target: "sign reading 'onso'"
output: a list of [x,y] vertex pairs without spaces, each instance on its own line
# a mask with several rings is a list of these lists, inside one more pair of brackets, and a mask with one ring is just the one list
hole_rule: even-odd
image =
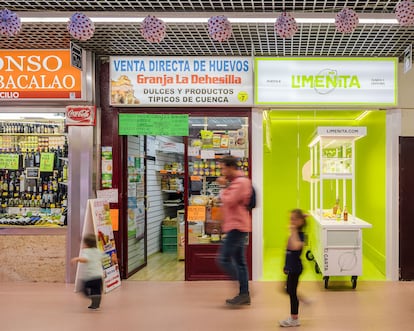
[[0,50],[0,100],[39,99],[80,99],[82,87],[81,77],[81,71],[75,68],[70,65],[70,50]]

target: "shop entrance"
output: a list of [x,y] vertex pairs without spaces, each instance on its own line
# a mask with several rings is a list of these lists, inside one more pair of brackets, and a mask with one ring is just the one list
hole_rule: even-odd
[[412,221],[414,217],[414,211],[412,207],[414,197],[412,189],[414,185],[414,176],[412,172],[414,165],[414,137],[400,137],[399,178],[399,194],[400,198],[399,203],[399,213],[400,217],[399,222],[399,241],[400,245],[399,250],[399,256],[400,278],[403,280],[414,280],[414,263],[412,259],[412,253],[414,250],[414,243],[411,237],[414,230],[414,224]]
[[184,145],[182,137],[153,136],[124,136],[126,157],[123,161],[124,176],[123,181],[127,198],[124,204],[127,223],[127,231],[124,231],[124,243],[127,243],[126,251],[127,255],[127,277],[132,280],[184,280],[184,242],[179,246],[179,228],[183,227],[184,213]]

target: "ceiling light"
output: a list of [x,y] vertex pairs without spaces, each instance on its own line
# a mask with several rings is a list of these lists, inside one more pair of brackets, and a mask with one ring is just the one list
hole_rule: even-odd
[[[95,23],[105,23],[122,24],[141,23],[150,13],[124,12],[111,12],[110,16],[105,12],[83,12]],[[67,23],[72,13],[58,12],[17,12],[23,23]],[[199,24],[207,24],[209,18],[214,15],[218,15],[218,13],[201,12],[192,14],[185,17],[179,16],[175,12],[165,13],[153,13],[160,19],[166,23],[179,24],[186,24],[190,23]],[[278,15],[275,13],[260,13],[260,15],[253,13],[225,13],[229,21],[236,24],[274,24]],[[335,24],[335,18],[333,14],[327,13],[296,13],[292,13],[297,23],[306,24]],[[398,25],[398,22],[394,14],[371,14],[359,13],[359,24],[389,24]]]
[[1,113],[0,116],[0,120],[8,120],[27,119],[58,119],[63,120],[65,117],[64,113]]

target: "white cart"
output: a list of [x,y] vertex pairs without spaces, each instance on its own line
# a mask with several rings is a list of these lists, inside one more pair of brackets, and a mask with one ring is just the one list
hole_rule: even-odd
[[[309,241],[309,249],[306,254],[307,260],[315,260],[315,271],[322,274],[327,289],[330,276],[351,276],[352,287],[355,288],[357,283],[357,277],[362,274],[362,229],[372,227],[372,225],[358,218],[354,214],[356,209],[355,188],[355,141],[366,135],[366,127],[318,127],[316,136],[309,145],[311,157],[311,214],[313,218],[310,225],[312,229]],[[347,206],[348,214],[344,220],[343,206]],[[336,200],[340,202],[335,206],[339,208],[340,212],[335,212],[332,207],[336,204]]]

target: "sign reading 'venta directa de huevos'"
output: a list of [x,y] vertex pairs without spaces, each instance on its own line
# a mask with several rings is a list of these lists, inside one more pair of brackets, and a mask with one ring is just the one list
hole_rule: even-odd
[[244,106],[253,105],[253,89],[252,62],[250,58],[236,57],[110,57],[110,94],[111,105],[124,106],[192,106],[197,105]]
[[71,66],[70,61],[70,50],[0,50],[0,101],[36,99],[70,99],[74,100],[82,98],[82,72],[78,69]]
[[255,104],[260,105],[288,104],[345,105],[381,105],[392,106],[397,105],[397,71],[398,59],[394,58],[255,58]]

